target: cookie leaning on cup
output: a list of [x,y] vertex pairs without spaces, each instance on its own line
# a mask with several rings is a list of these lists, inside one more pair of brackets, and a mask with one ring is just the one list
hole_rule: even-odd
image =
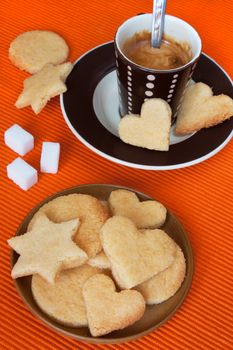
[[215,96],[213,96],[213,92],[211,88],[207,85],[201,82],[188,86],[186,93],[178,113],[175,131],[176,135],[183,135],[195,132],[203,128],[207,128],[218,124],[228,119],[233,116],[233,100],[228,96],[223,94]]
[[169,147],[169,136],[171,124],[171,118],[172,114],[171,109],[168,103],[161,99],[158,98],[149,99],[142,104],[141,110],[141,114],[139,115],[130,114],[123,117],[120,121],[118,128],[120,139],[124,142],[134,146],[146,148],[151,150],[168,151]]

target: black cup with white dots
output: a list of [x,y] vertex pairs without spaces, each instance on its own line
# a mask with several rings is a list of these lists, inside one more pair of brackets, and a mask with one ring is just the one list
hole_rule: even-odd
[[150,31],[151,29],[152,14],[144,14],[127,19],[117,30],[114,42],[115,44],[115,50],[119,96],[119,109],[122,117],[129,113],[140,114],[142,104],[146,99],[153,98],[161,98],[170,104],[172,111],[172,122],[174,122],[183,99],[185,91],[192,77],[196,65],[201,53],[201,40],[195,29],[188,23],[176,17],[168,15],[165,16],[165,22],[164,33],[176,40],[183,42],[187,42],[190,46],[192,57],[190,61],[183,66],[174,69],[162,70],[156,70],[144,67],[134,63],[126,57],[122,50],[125,41],[131,37],[137,32],[145,30]]
[[179,108],[182,102],[185,91],[192,77],[192,75],[198,59],[190,64],[171,70],[163,71],[148,69],[135,64],[129,60],[118,51],[116,46],[116,60],[118,83],[119,97],[120,111],[121,117],[131,113],[136,114],[140,114],[141,107],[144,101],[150,98],[161,98],[168,102],[171,107],[173,114],[173,122],[174,122]]

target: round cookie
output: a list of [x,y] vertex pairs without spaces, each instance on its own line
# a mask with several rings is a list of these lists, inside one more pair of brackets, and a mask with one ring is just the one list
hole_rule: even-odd
[[82,194],[69,194],[71,195],[62,196],[55,198],[40,208],[34,216],[29,224],[28,229],[32,229],[35,220],[39,213],[44,212],[51,221],[59,223],[65,221],[71,220],[76,218],[80,218],[80,225],[74,239],[81,249],[85,251],[90,258],[94,257],[102,250],[102,246],[99,235],[100,230],[103,224],[107,219],[109,214],[105,206],[96,198],[90,195]]
[[96,274],[102,271],[88,265],[83,265],[83,266],[76,268],[63,271],[59,274],[54,284],[49,283],[38,275],[33,275],[31,287],[33,296],[40,309],[56,321],[64,325],[74,327],[80,327],[88,325],[84,300],[82,294],[82,288],[87,279]]
[[32,74],[36,73],[42,69],[45,64],[51,63],[56,65],[62,63],[67,59],[69,52],[68,46],[65,41],[61,36],[54,32],[45,30],[35,30],[31,31],[25,32],[16,37],[11,43],[9,49],[9,57],[13,64],[19,68],[28,72]]
[[184,279],[186,270],[186,265],[184,256],[179,246],[177,246],[177,250],[175,260],[172,265],[165,270],[156,275],[147,281],[134,288],[140,292],[143,296],[147,304],[151,305],[154,304],[158,304],[163,302],[173,296],[177,291],[180,287]]

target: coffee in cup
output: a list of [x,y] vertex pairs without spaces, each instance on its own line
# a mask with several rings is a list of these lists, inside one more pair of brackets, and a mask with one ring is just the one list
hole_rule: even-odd
[[177,41],[173,38],[167,35],[163,36],[160,48],[155,48],[151,47],[151,33],[145,30],[144,31],[136,32],[133,36],[126,40],[122,48],[122,51],[127,58],[136,64],[144,67],[152,69],[161,70],[174,69],[182,66],[186,64],[190,61],[192,57],[191,48],[188,42]]
[[201,53],[201,40],[197,32],[186,22],[173,16],[165,15],[164,33],[165,33],[163,45],[161,49],[154,49],[150,47],[150,33],[152,21],[152,14],[144,14],[130,18],[125,21],[118,29],[115,38],[116,72],[117,72],[119,95],[119,110],[122,117],[129,113],[140,114],[142,103],[149,98],[160,98],[168,102],[173,112],[172,119],[174,123],[178,111],[181,105],[185,91],[191,79],[194,70]]

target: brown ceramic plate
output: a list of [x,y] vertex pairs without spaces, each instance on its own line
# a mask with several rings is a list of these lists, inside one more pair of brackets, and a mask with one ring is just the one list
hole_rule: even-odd
[[[67,124],[76,137],[84,144],[93,151],[107,159],[126,166],[148,170],[170,170],[190,166],[204,161],[218,153],[231,139],[233,135],[233,118],[213,127],[201,130],[194,134],[178,137],[173,133],[174,125],[170,135],[170,147],[168,152],[154,151],[126,144],[118,136],[118,125],[120,121],[117,78],[115,62],[114,45],[112,41],[101,45],[87,52],[75,62],[74,67],[67,80],[67,92],[61,95],[60,102],[63,115]],[[212,87],[215,95],[223,93],[233,98],[232,81],[225,71],[209,56],[202,53],[193,74],[193,80],[197,82],[201,81]]]
[[[191,286],[194,269],[194,263],[192,250],[189,239],[183,227],[176,217],[168,210],[166,222],[162,228],[172,237],[181,248],[185,256],[187,267],[186,276],[182,285],[175,295],[168,300],[158,305],[151,306],[147,306],[144,317],[133,325],[122,330],[113,332],[105,336],[96,338],[92,337],[87,328],[74,328],[63,326],[57,323],[39,309],[33,298],[31,291],[31,277],[25,277],[14,280],[18,292],[33,314],[39,318],[55,330],[75,339],[92,343],[117,343],[129,341],[142,336],[156,329],[166,322],[177,310],[181,305],[186,297]],[[78,193],[89,194],[94,196],[101,200],[107,200],[111,192],[119,188],[123,188],[134,191],[142,201],[151,199],[149,196],[129,188],[119,186],[100,184],[93,184],[89,185],[82,185],[61,191],[47,198],[35,207],[25,218],[17,230],[16,235],[20,235],[26,232],[28,224],[33,216],[38,210],[43,205],[49,201],[59,196],[74,193]],[[11,259],[11,269],[17,261],[18,255],[12,250]]]

